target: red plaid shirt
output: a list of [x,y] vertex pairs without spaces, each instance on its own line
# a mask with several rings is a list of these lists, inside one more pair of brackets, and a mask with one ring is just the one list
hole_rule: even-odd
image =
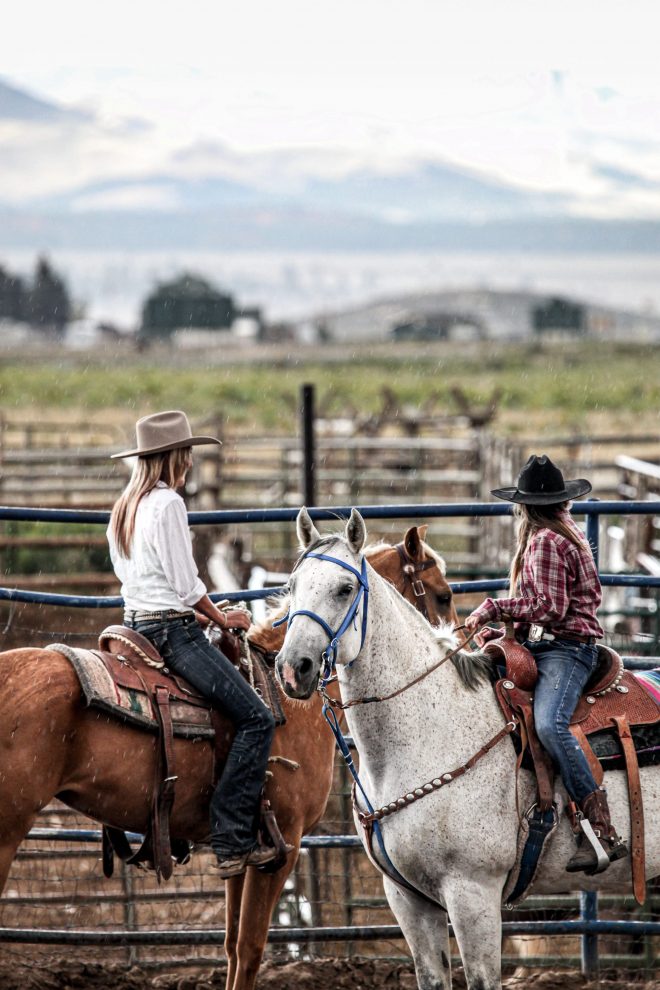
[[[604,633],[595,615],[603,597],[596,564],[589,547],[579,548],[563,536],[546,528],[537,531],[530,540],[525,551],[518,587],[521,597],[486,599],[472,614],[482,621],[503,621],[504,616],[511,617],[517,625],[539,624],[556,636],[571,635],[602,637]],[[561,517],[576,533],[580,532],[567,511]]]

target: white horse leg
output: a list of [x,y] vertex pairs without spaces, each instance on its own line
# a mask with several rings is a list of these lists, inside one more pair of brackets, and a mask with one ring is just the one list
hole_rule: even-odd
[[463,964],[468,990],[501,990],[501,887],[494,885],[486,887],[468,879],[463,874],[460,884],[450,889],[444,889],[451,922]]
[[451,969],[447,917],[446,912],[400,887],[385,877],[383,879],[385,893],[389,904],[401,928],[407,943],[412,953],[419,990],[451,990]]

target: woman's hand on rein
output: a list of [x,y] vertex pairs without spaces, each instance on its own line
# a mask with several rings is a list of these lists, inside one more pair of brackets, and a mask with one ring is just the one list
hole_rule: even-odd
[[480,619],[473,614],[471,614],[465,619],[464,626],[469,635],[473,636],[474,634],[479,628],[482,623]]
[[228,610],[221,613],[224,619],[224,623],[222,624],[222,628],[243,630],[247,631],[253,622],[250,615],[247,611],[240,609]]

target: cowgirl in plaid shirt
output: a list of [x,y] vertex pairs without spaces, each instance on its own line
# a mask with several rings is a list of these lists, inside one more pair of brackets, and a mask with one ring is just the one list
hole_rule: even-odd
[[[589,821],[609,860],[598,871],[626,855],[628,849],[612,827],[605,789],[598,788],[583,751],[569,730],[569,723],[586,684],[598,661],[597,642],[604,634],[595,614],[601,602],[601,588],[596,564],[586,538],[572,520],[568,507],[569,500],[591,492],[591,484],[583,479],[565,482],[562,473],[547,456],[532,456],[522,470],[516,487],[495,490],[491,494],[515,503],[519,522],[516,549],[511,568],[510,598],[486,599],[466,620],[467,630],[473,633],[486,622],[514,620],[517,638],[533,653],[539,671],[534,697],[534,717],[537,734],[558,768],[569,795]],[[596,872],[598,861],[595,850],[579,831],[578,849],[565,868],[570,872]]]

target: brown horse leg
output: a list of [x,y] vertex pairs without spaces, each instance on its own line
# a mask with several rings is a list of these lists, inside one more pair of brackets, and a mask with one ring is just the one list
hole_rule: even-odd
[[225,885],[225,924],[226,932],[224,946],[228,964],[226,986],[226,990],[232,990],[238,965],[237,951],[239,932],[241,907],[245,878],[245,874],[226,880]]
[[299,833],[294,840],[289,833],[286,840],[295,844],[295,850],[290,854],[284,867],[273,874],[265,874],[252,868],[246,872],[241,908],[237,950],[237,965],[233,983],[227,990],[253,990],[266,944],[273,911],[286,882],[296,862],[301,837]]
[[25,816],[22,820],[15,822],[10,834],[3,832],[0,848],[0,896],[4,890],[12,864],[16,856],[17,850],[25,836],[29,831],[35,820],[36,816],[32,814]]

